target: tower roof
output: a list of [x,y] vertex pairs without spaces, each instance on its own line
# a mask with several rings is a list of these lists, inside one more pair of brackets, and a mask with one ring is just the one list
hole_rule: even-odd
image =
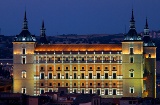
[[28,29],[28,22],[27,21],[26,10],[24,16],[23,27],[21,32],[18,36],[17,34],[15,38],[14,37],[14,42],[36,42],[36,40],[35,35],[31,35],[31,34]]
[[130,23],[130,29],[128,33],[126,34],[124,39],[125,41],[134,40],[141,40],[141,36],[137,34],[135,26],[135,22],[134,17],[133,8],[132,11]]

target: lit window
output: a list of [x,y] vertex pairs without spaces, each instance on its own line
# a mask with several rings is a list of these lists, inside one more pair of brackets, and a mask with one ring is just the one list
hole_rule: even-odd
[[130,91],[129,89],[130,93],[134,93],[134,87],[130,87]]
[[26,71],[24,69],[22,72],[22,78],[26,78]]
[[134,58],[132,57],[130,57],[130,63],[133,63],[134,62]]
[[26,94],[26,88],[22,88],[22,93],[25,94]]

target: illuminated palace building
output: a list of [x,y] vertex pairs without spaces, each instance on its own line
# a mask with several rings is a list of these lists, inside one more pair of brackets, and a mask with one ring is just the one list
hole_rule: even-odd
[[132,14],[130,22],[130,29],[128,33],[124,36],[124,41],[119,44],[49,44],[46,38],[44,24],[42,21],[42,25],[40,38],[40,42],[37,42],[35,36],[30,34],[28,29],[28,25],[25,11],[23,26],[21,33],[15,37],[13,44],[14,68],[14,84],[13,89],[14,93],[24,93],[30,95],[39,95],[46,92],[50,92],[57,91],[61,87],[66,87],[69,93],[98,94],[103,97],[156,97],[156,50],[155,43],[151,39],[149,35],[149,31],[147,19],[146,20],[143,37],[137,34],[135,27],[134,15],[132,10]]

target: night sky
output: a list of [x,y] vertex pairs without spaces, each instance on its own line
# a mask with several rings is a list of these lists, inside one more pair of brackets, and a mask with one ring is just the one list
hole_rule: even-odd
[[125,24],[127,32],[129,28],[129,21],[131,17],[131,11],[133,6],[135,16],[136,26],[137,31],[139,32],[143,31],[146,16],[148,17],[149,25],[150,30],[160,30],[160,0],[1,0],[0,5],[0,22],[1,34],[6,35],[14,35],[19,34],[22,28],[22,24],[24,15],[25,8],[26,8],[29,27],[29,29],[32,34],[39,35],[42,21],[44,19],[46,30],[46,35],[69,34],[108,34],[125,33]]

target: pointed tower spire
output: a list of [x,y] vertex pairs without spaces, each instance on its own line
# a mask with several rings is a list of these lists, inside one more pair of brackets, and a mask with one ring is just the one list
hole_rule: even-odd
[[40,37],[41,36],[42,37],[46,37],[45,32],[46,29],[44,27],[44,19],[42,22],[41,33]]
[[26,13],[26,9],[25,11],[24,18],[23,26],[23,30],[28,30],[28,25]]
[[133,10],[132,8],[132,13],[130,23],[130,29],[135,29],[135,23]]
[[148,23],[147,16],[146,18],[146,23],[144,29],[144,35],[147,36],[145,35],[149,36],[149,32]]
[[45,30],[46,30],[44,26],[44,19],[42,22],[42,26],[40,30],[41,30],[40,39],[39,43],[42,44],[48,44],[47,38],[46,37]]

